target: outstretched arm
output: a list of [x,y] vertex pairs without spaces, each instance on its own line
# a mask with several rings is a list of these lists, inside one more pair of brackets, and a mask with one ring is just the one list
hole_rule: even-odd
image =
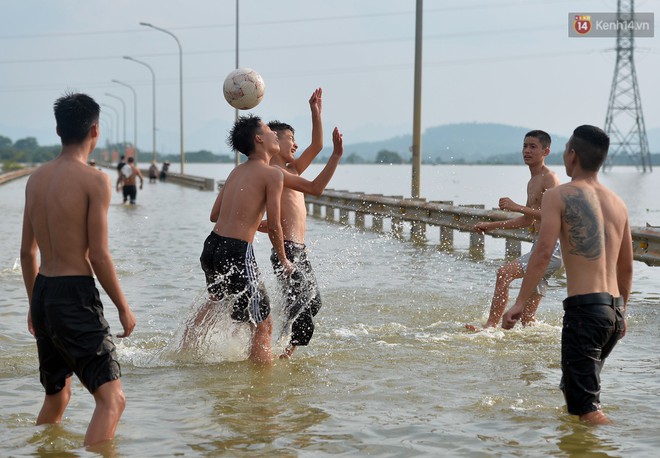
[[515,304],[503,315],[502,326],[505,330],[513,328],[522,315],[526,302],[535,290],[536,286],[542,278],[553,253],[561,228],[561,200],[558,193],[546,193],[543,198],[542,211],[543,222],[536,245],[532,252]]
[[333,132],[333,143],[334,147],[333,152],[326,165],[316,178],[312,181],[307,180],[296,175],[283,171],[284,175],[284,185],[288,188],[308,194],[319,196],[325,189],[333,175],[338,165],[343,154],[343,136],[337,127]]
[[474,225],[473,229],[477,232],[488,232],[493,230],[502,229],[516,229],[529,227],[533,222],[533,218],[525,215],[519,217],[511,219],[498,221],[484,222],[480,222]]
[[302,174],[313,161],[323,148],[323,133],[321,111],[322,113],[322,88],[317,88],[313,93],[309,101],[311,111],[312,127],[312,136],[310,144],[297,159],[293,160],[293,166],[298,173]]

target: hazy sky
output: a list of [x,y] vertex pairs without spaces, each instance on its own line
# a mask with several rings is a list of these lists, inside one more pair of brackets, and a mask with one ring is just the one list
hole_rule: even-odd
[[[157,149],[166,154],[179,152],[179,56],[175,40],[166,34],[138,24],[145,21],[174,32],[183,46],[184,134],[186,151],[204,149],[226,154],[225,138],[235,113],[222,96],[222,81],[235,66],[235,0],[0,0],[0,134],[15,140],[32,135],[43,145],[57,144],[51,103],[69,88],[88,93],[101,103],[116,107],[119,117],[103,106],[103,133],[123,140],[122,102],[104,94],[108,92],[125,100],[127,115],[126,140],[133,141],[133,95],[129,89],[110,80],[120,80],[136,88],[138,103],[138,147],[143,151],[152,151],[152,80],[148,68],[121,58],[126,55],[148,62],[156,73]],[[614,38],[568,38],[568,12],[616,12],[616,0],[454,0],[425,0],[423,35],[423,128],[458,122],[489,122],[541,129],[566,137],[579,123],[603,126],[614,68]],[[295,125],[299,144],[309,142],[309,97],[315,87],[323,87],[323,112],[326,145],[331,144],[331,127],[340,126],[347,143],[384,139],[412,132],[415,0],[240,0],[239,66],[256,69],[266,81],[265,99],[253,112],[267,120],[279,119]],[[637,38],[635,58],[647,129],[660,127],[660,103],[657,83],[660,72],[659,33],[653,38]],[[636,1],[636,11],[659,13],[660,0]]]

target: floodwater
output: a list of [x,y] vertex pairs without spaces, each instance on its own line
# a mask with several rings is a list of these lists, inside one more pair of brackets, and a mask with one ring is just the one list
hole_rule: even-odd
[[[565,294],[564,278],[554,278],[539,309],[537,326],[505,332],[499,329],[474,333],[464,330],[464,323],[482,323],[486,319],[497,267],[504,261],[504,240],[486,238],[486,259],[476,263],[467,256],[468,234],[456,234],[454,253],[437,251],[438,232],[428,231],[429,244],[420,247],[365,230],[309,218],[307,240],[323,300],[312,344],[266,370],[245,361],[244,331],[220,319],[195,351],[179,351],[184,323],[204,301],[204,276],[198,262],[203,242],[212,227],[207,217],[216,194],[165,183],[145,184],[135,207],[122,206],[120,194],[115,194],[109,212],[109,242],[123,289],[139,321],[132,337],[117,341],[128,404],[110,451],[119,456],[447,456],[470,457],[511,456],[609,457],[654,456],[659,448],[660,367],[660,269],[636,262],[628,319],[629,332],[606,362],[602,375],[602,403],[614,425],[589,428],[565,413],[563,396],[559,390],[560,366],[561,301]],[[72,399],[61,426],[33,426],[43,398],[34,341],[26,329],[27,302],[18,261],[25,182],[23,178],[0,187],[0,404],[0,456],[93,456],[81,445],[93,407],[93,399],[76,379]],[[528,172],[524,166],[423,166],[423,197],[494,207],[502,194],[523,202]],[[616,168],[602,180],[622,195],[629,206],[633,225],[660,224],[660,185],[657,176]],[[410,166],[341,165],[331,183],[332,188],[396,195],[410,194]],[[262,233],[255,242],[257,260],[274,304],[274,318],[279,319],[277,286],[268,261],[270,242]],[[224,180],[231,166],[186,164],[186,173]],[[120,329],[115,307],[102,291],[106,315],[115,334]],[[313,165],[307,175],[313,177],[319,166]],[[520,284],[511,286],[514,298]]]

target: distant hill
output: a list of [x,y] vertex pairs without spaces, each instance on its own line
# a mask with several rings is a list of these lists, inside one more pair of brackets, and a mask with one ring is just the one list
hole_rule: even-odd
[[[492,158],[500,158],[506,161],[513,155],[518,159],[521,152],[522,141],[529,128],[490,123],[462,123],[445,125],[429,128],[422,134],[422,153],[424,162],[453,162],[457,161],[472,162],[479,162]],[[372,163],[378,152],[382,150],[394,151],[406,160],[410,158],[411,135],[404,135],[381,141],[350,144],[345,146],[345,156],[354,153]],[[552,152],[562,152],[567,139],[550,133],[553,140]],[[331,148],[325,148],[324,153],[331,154]]]
[[[458,162],[473,163],[485,162],[492,163],[519,163],[523,137],[531,128],[492,123],[457,123],[427,128],[422,135],[422,161],[428,163]],[[361,157],[367,162],[373,162],[380,150],[396,151],[407,162],[410,158],[410,146],[412,142],[412,135],[404,135],[376,142],[364,142],[345,145],[345,157],[355,154]],[[546,161],[550,164],[561,164],[563,151],[568,138],[548,132],[552,138],[551,154]],[[653,163],[657,163],[660,156],[660,128],[646,130],[650,151],[653,155]],[[332,152],[331,146],[327,146],[320,156],[327,158]]]

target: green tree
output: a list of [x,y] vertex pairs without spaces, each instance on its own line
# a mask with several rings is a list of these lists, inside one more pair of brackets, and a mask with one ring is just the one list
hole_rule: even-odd
[[346,157],[343,161],[348,164],[362,164],[366,163],[366,160],[361,156],[355,153],[352,153]]
[[14,148],[19,151],[23,151],[28,152],[36,151],[39,147],[37,140],[33,137],[28,137],[23,139],[17,140],[14,144]]
[[380,150],[377,154],[375,161],[376,163],[395,164],[402,164],[405,162],[398,153],[392,151],[386,150]]
[[0,135],[0,149],[8,148],[12,146],[13,143],[11,139],[7,137]]

